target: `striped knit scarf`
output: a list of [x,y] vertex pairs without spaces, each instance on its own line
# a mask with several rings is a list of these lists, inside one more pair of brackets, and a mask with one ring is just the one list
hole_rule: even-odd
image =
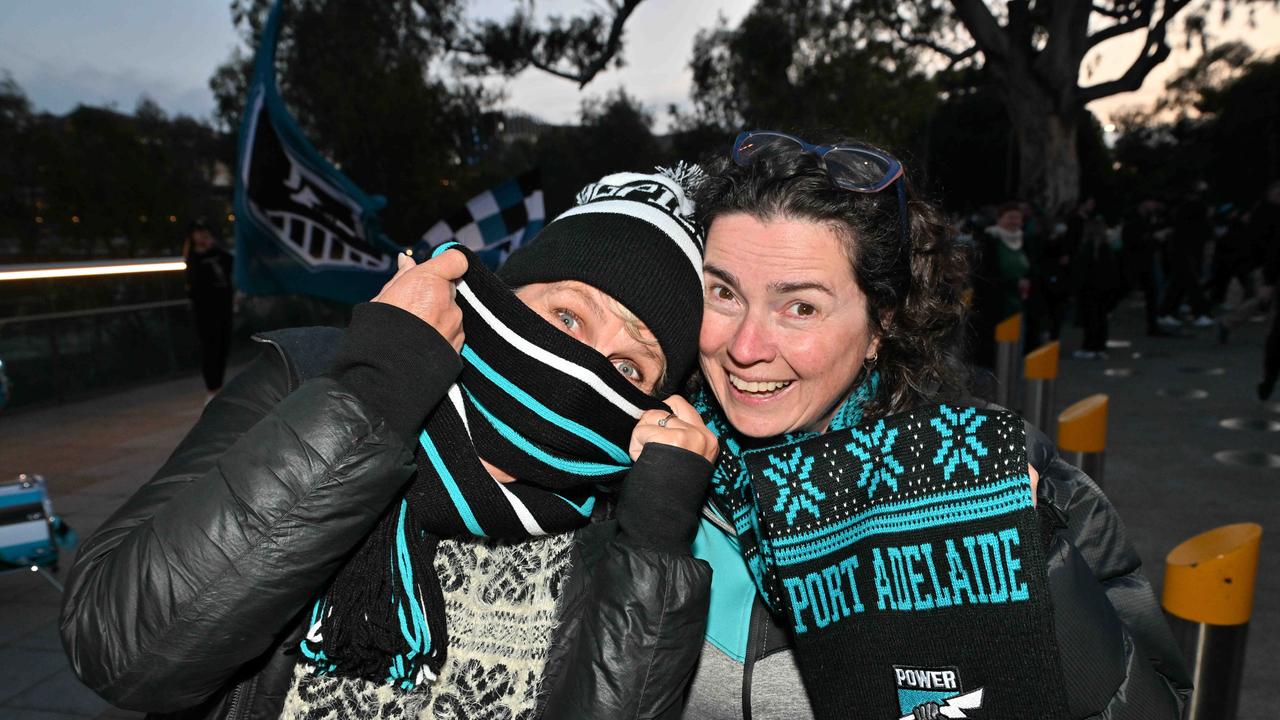
[[[300,648],[316,673],[360,677],[408,689],[435,678],[444,660],[448,643],[440,587],[432,564],[439,537],[464,536],[517,539],[571,531],[587,524],[598,495],[624,476],[631,464],[626,446],[641,412],[665,407],[623,378],[606,358],[548,323],[514,296],[470,251],[451,243],[436,250],[436,254],[453,246],[467,254],[471,266],[458,285],[457,301],[464,315],[463,372],[442,403],[431,412],[419,437],[416,476],[310,610],[308,633]],[[521,480],[501,485],[481,466],[481,457]]]

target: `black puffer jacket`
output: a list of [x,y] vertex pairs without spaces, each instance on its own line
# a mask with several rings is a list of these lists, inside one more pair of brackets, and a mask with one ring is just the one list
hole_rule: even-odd
[[[456,354],[433,329],[399,310],[361,306],[356,315],[331,368],[341,331],[316,329],[285,331],[262,338],[273,348],[233,380],[211,404],[165,465],[84,544],[70,573],[60,631],[75,672],[88,687],[119,707],[184,718],[277,718],[290,685],[302,631],[300,614],[398,494],[413,472],[412,439],[426,414],[443,396],[461,368]],[[542,697],[541,715],[560,718],[554,702],[597,708],[599,717],[678,717],[680,697],[669,689],[683,686],[695,663],[706,614],[708,567],[688,554],[695,521],[692,513],[666,543],[632,531],[632,522],[621,508],[619,518],[580,532],[543,685],[549,691],[573,685],[550,702]],[[608,636],[609,678],[600,683],[562,683],[577,639]],[[678,468],[686,451],[653,445],[633,471]],[[575,614],[588,603],[594,610],[585,620]]]
[[1060,457],[1050,439],[1029,424],[1026,428],[1028,459],[1041,475],[1037,500],[1045,525],[1052,527],[1048,550],[1049,579],[1070,717],[1074,720],[1171,720],[1182,716],[1192,688],[1182,657],[1118,513],[1093,480]]

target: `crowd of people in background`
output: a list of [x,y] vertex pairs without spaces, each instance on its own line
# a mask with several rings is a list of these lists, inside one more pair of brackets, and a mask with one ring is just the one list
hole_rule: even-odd
[[972,244],[978,259],[974,264],[972,341],[974,362],[978,367],[993,368],[995,360],[994,328],[1003,320],[1021,313],[1026,351],[1061,338],[1069,322],[1081,328],[1081,337],[1072,356],[1086,361],[1107,359],[1108,317],[1123,297],[1134,291],[1142,293],[1147,336],[1162,338],[1183,337],[1187,328],[1216,328],[1216,341],[1226,344],[1238,325],[1252,318],[1268,321],[1262,378],[1257,387],[1258,399],[1270,399],[1280,372],[1280,316],[1272,301],[1280,270],[1280,180],[1269,184],[1260,200],[1248,207],[1229,203],[1210,205],[1205,184],[1199,182],[1180,195],[1166,198],[1144,197],[1119,217],[1109,218],[1100,212],[1095,198],[1087,197],[1070,213],[1052,218],[1025,201],[1010,201],[958,221],[959,233]]

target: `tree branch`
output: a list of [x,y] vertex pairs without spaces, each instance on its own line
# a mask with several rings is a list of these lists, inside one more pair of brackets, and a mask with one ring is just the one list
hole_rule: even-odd
[[926,48],[947,58],[949,62],[948,70],[952,69],[957,64],[977,54],[979,46],[975,45],[960,51],[950,49],[927,37],[910,35],[903,30],[901,24],[892,24],[893,31],[900,41],[910,46]]
[[958,17],[988,61],[1004,62],[1009,58],[1010,50],[1007,39],[1000,25],[982,0],[951,0]]
[[1090,50],[1108,40],[1139,30],[1147,25],[1147,18],[1136,18],[1116,23],[1094,33],[1087,39],[1086,49]]
[[977,55],[979,49],[977,45],[974,45],[954,56],[951,60],[947,69],[948,71],[952,69],[961,62]]
[[460,39],[449,39],[444,46],[446,52],[455,53],[476,57],[487,57],[488,55],[482,47],[476,44],[472,38]]
[[584,87],[594,76],[599,71],[599,67],[591,71],[590,75],[584,75],[584,71],[575,72],[567,70],[562,70],[535,58],[529,58],[529,64],[534,68],[560,78],[576,82],[579,84],[579,88]]
[[1117,22],[1089,36],[1086,45],[1086,50],[1090,50],[1108,40],[1146,27],[1149,23],[1154,7],[1154,0],[1149,0],[1141,3],[1137,9],[1127,16],[1118,12],[1101,12],[1098,7],[1094,5],[1094,11],[1117,20]]
[[531,27],[531,18],[519,12],[505,24],[490,22],[454,41],[447,47],[447,51],[477,59],[470,68],[484,72],[497,71],[507,75],[515,74],[528,67],[577,83],[581,89],[587,84],[617,56],[621,49],[623,29],[632,12],[644,0],[609,0],[608,4],[614,12],[606,38],[601,39],[590,30],[602,19],[596,15],[586,22],[574,21],[567,30],[554,21],[551,30],[539,30]]
[[597,57],[576,73],[550,68],[534,58],[532,64],[539,69],[559,77],[579,82],[579,88],[585,87],[617,54],[621,46],[621,39],[625,23],[634,10],[642,0],[623,0],[622,5],[617,7],[603,51]]
[[1156,46],[1145,48],[1143,53],[1120,78],[1086,87],[1080,89],[1077,95],[1081,104],[1087,104],[1095,100],[1124,92],[1131,92],[1140,88],[1147,74],[1167,58],[1170,51],[1168,45],[1162,42]]
[[[1086,3],[1069,1],[1052,3],[1041,14],[1042,29],[1045,35],[1045,45],[1037,50],[1035,46],[1035,34],[1025,10],[1019,20],[1026,28],[1018,32],[1016,52],[1025,53],[1031,69],[1031,75],[1037,85],[1060,107],[1069,106],[1073,101],[1073,96],[1078,84],[1079,69],[1084,56],[1088,22],[1092,6]],[[1014,27],[1014,5],[1010,3],[1010,29]]]
[[1167,0],[1164,7],[1164,12],[1154,26],[1148,32],[1143,51],[1122,76],[1117,79],[1082,88],[1078,91],[1078,99],[1082,105],[1101,98],[1124,92],[1129,92],[1139,89],[1149,72],[1166,59],[1171,52],[1166,40],[1167,26],[1170,20],[1180,12],[1189,4],[1190,0]]
[[1128,16],[1128,13],[1122,10],[1117,10],[1097,4],[1092,5],[1092,11],[1098,14],[1117,20],[1122,20]]

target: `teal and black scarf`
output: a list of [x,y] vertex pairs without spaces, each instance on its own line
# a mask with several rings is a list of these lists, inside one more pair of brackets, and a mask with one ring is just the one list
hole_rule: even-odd
[[863,418],[863,408],[878,390],[874,373],[838,410],[827,433],[798,433],[762,441],[735,434],[712,397],[704,393],[696,404],[709,426],[721,437],[723,452],[712,481],[711,506],[736,529],[739,548],[764,601],[793,633],[797,661],[817,718],[915,718],[920,717],[1061,718],[1066,710],[1047,576],[1044,539],[1030,493],[1023,421],[1011,412],[943,404],[926,406],[880,418]]
[[[457,300],[464,315],[463,372],[444,400],[428,417],[418,441],[416,477],[311,608],[308,632],[300,649],[318,673],[359,677],[407,689],[434,679],[443,663],[448,642],[441,592],[432,564],[438,538],[456,536],[520,539],[570,531],[587,524],[598,496],[624,477],[632,462],[627,451],[631,432],[643,410],[666,407],[625,380],[605,357],[557,329],[527,307],[465,248],[471,265],[458,286]],[[481,457],[520,479],[518,483],[500,484],[480,464]]]

